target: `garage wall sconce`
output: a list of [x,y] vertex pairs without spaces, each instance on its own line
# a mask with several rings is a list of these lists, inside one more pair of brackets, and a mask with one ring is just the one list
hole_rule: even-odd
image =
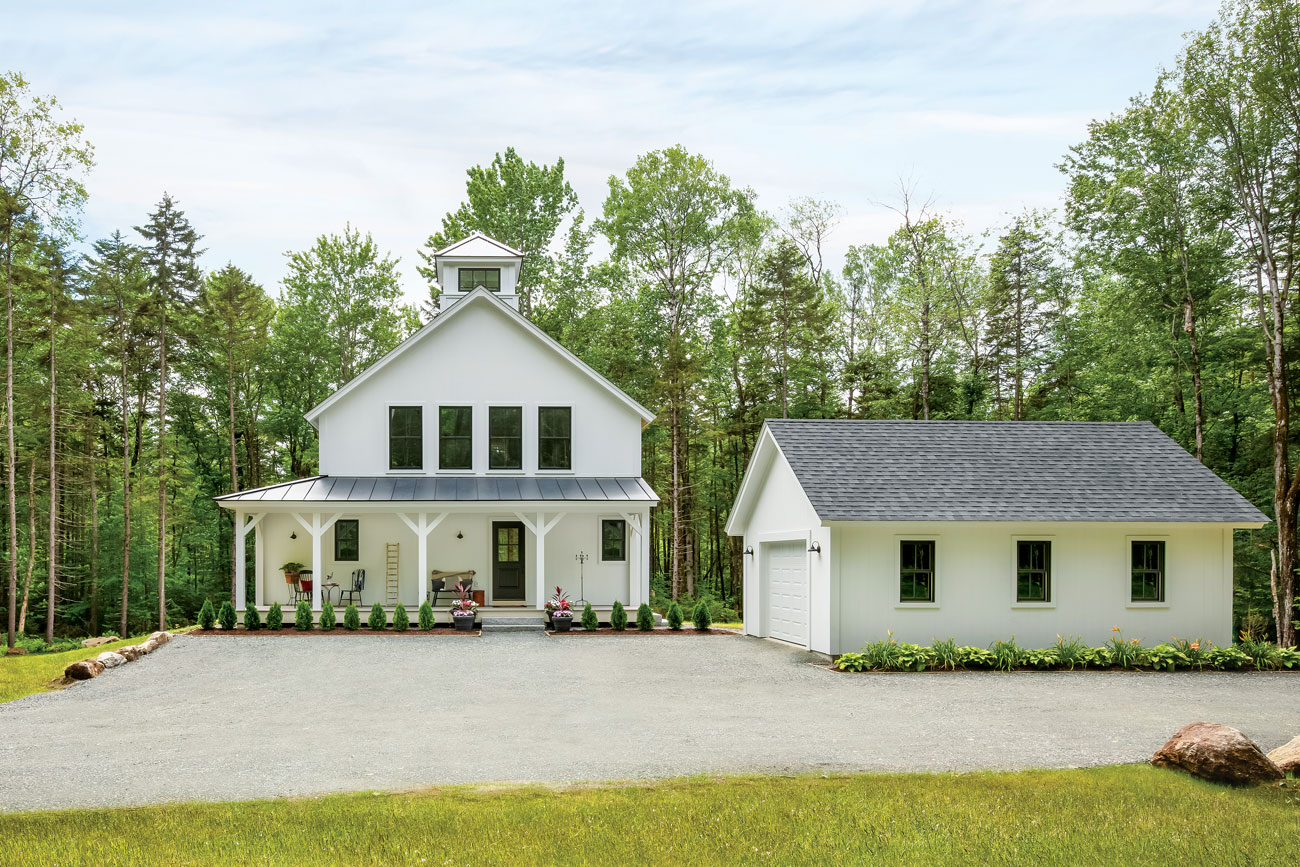
[[809,553],[814,553],[821,554],[821,547],[819,541],[812,541],[807,549]]
[[752,546],[748,546],[743,550],[743,554],[747,556],[754,556],[754,550]]

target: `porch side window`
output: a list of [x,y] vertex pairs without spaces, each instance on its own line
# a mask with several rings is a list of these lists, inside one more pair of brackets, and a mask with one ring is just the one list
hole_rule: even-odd
[[1131,602],[1163,602],[1165,598],[1165,541],[1140,541],[1136,540],[1131,542]]
[[460,407],[441,407],[439,411],[439,468],[443,470],[472,470],[472,408],[467,406]]
[[500,290],[500,269],[472,268],[458,268],[458,281],[459,291],[468,292],[480,286],[495,292]]
[[538,468],[545,470],[568,470],[572,468],[571,444],[571,407],[539,407]]
[[423,433],[422,406],[391,406],[389,412],[390,470],[423,469]]
[[902,540],[900,544],[900,602],[911,602],[932,603],[935,598],[935,542],[931,540]]
[[522,470],[522,407],[490,407],[488,413],[489,441],[488,445],[489,461],[489,469],[498,470]]
[[1023,540],[1016,543],[1017,555],[1017,602],[1050,602],[1051,541]]
[[335,522],[334,527],[334,561],[359,561],[359,521],[355,519],[342,519]]
[[601,523],[601,562],[620,562],[626,560],[626,521],[619,519],[603,519]]

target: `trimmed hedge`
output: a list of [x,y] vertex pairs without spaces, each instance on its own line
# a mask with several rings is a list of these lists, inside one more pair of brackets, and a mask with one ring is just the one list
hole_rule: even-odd
[[418,611],[418,626],[421,631],[428,631],[434,629],[436,624],[435,616],[430,603],[426,600],[421,605]]
[[637,611],[636,623],[639,631],[652,631],[654,627],[653,613],[649,603],[641,603]]
[[387,618],[385,613],[381,604],[376,602],[372,607],[371,611],[368,618],[368,625],[371,631],[382,631],[386,629],[387,623]]
[[206,630],[210,630],[214,627],[216,620],[216,616],[214,608],[210,600],[205,598],[197,617],[197,622],[201,629]]
[[255,631],[261,628],[261,623],[260,616],[255,606],[250,606],[246,608],[244,618],[244,626],[247,631]]
[[694,608],[692,614],[692,621],[696,629],[700,631],[707,631],[712,625],[712,619],[709,606],[706,602],[700,601]]
[[222,603],[217,616],[217,620],[223,630],[228,631],[235,629],[237,622],[237,617],[233,606],[229,600]]
[[309,603],[305,601],[301,601],[296,605],[295,620],[295,628],[299,631],[310,631],[313,625],[312,618],[312,614]]
[[268,611],[266,622],[266,628],[269,630],[279,630],[283,628],[283,612],[279,602],[273,602]]
[[628,621],[627,613],[622,604],[616,600],[613,605],[610,617],[610,622],[611,628],[615,631],[625,631]]
[[581,617],[581,624],[586,631],[596,631],[599,626],[598,618],[592,606],[589,602],[585,604]]
[[407,631],[410,625],[409,616],[403,605],[399,602],[395,608],[393,619],[393,628],[395,632],[402,632]]
[[322,607],[319,624],[322,631],[331,631],[336,627],[337,623],[335,611],[331,603],[327,601],[324,601]]
[[359,613],[354,604],[349,604],[345,611],[343,622],[344,628],[350,631],[355,631],[359,629],[360,625],[360,620]]
[[677,602],[673,601],[670,605],[667,612],[666,617],[670,630],[677,631],[681,630],[684,619],[683,613],[681,608]]

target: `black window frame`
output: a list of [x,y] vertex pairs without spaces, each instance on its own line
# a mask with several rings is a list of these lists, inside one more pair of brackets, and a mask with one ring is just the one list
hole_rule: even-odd
[[[936,574],[937,548],[936,539],[900,539],[899,544],[899,604],[933,604],[936,600]],[[928,576],[928,593],[924,596],[917,596],[917,578],[923,575]],[[928,548],[928,568],[917,566],[916,551]],[[911,590],[910,596],[905,591],[910,583]],[[908,546],[912,546],[910,556]]]
[[[460,292],[469,292],[481,285],[490,291],[500,292],[501,279],[501,268],[483,268],[465,267],[457,269],[457,284]],[[492,281],[487,280],[487,275],[495,275]],[[466,279],[461,275],[469,274],[468,286]],[[482,275],[484,279],[476,279],[473,275]],[[495,287],[490,285],[489,282],[495,282]]]
[[[334,525],[334,561],[339,562],[359,562],[360,555],[359,519],[338,519]],[[345,526],[351,527],[352,535],[352,542],[355,547],[352,557],[344,556],[341,546],[344,540],[340,531]]]
[[[423,405],[390,405],[388,409],[389,447],[389,470],[423,470]],[[415,433],[410,433],[408,421],[407,433],[394,434],[395,413],[405,410],[412,410],[416,413]],[[398,455],[395,441],[399,441],[408,458],[412,455],[412,442],[414,442],[415,463],[398,465],[397,460]]]
[[[537,446],[537,464],[539,470],[548,470],[571,471],[573,466],[572,445],[572,406],[539,406],[537,415],[538,421]],[[543,414],[549,411],[563,411],[567,417],[567,435],[561,436],[549,435],[545,433],[546,427],[543,421]],[[563,453],[565,458],[563,466],[547,463],[548,445],[564,443]]]
[[[600,519],[600,562],[626,562],[628,550],[627,541],[627,522],[623,519]],[[619,552],[617,557],[607,556],[607,543],[606,528],[610,525],[619,525],[618,545]]]
[[[488,470],[523,470],[523,406],[488,406]],[[517,434],[500,434],[494,426],[495,416],[503,412],[513,412],[517,423]],[[499,445],[507,449],[512,443],[514,448],[514,463],[497,463],[496,459]]]
[[[1045,604],[1051,602],[1052,582],[1052,545],[1050,539],[1016,539],[1016,602],[1020,604]],[[1041,596],[1037,597],[1026,593],[1026,588],[1033,591],[1035,582],[1041,586]],[[1034,554],[1036,548],[1041,551],[1041,561],[1036,564]],[[1024,562],[1027,553],[1029,557],[1029,563]]]
[[[473,470],[473,405],[447,405],[439,406],[438,417],[438,438],[439,449],[438,466],[440,470]],[[445,432],[444,414],[449,411],[463,412],[468,421],[467,433],[461,434],[450,434]],[[464,465],[450,465],[448,460],[449,448],[450,443],[460,444],[465,443],[467,457]]]
[[[1130,543],[1130,604],[1157,604],[1166,602],[1166,575],[1167,565],[1165,540],[1149,539],[1132,539]],[[1149,584],[1154,588],[1154,596],[1144,593],[1140,596],[1135,592],[1138,588],[1140,580],[1144,592]],[[1155,554],[1155,564],[1153,567],[1147,555],[1153,550]],[[1142,547],[1141,565],[1139,565],[1139,545]]]

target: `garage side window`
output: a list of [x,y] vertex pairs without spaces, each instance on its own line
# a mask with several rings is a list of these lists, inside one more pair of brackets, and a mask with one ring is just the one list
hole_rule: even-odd
[[1131,601],[1136,603],[1141,602],[1163,602],[1165,598],[1165,542],[1156,540],[1146,541],[1134,540],[1131,544]]
[[900,602],[908,602],[933,603],[935,598],[935,540],[902,540],[900,544]]
[[1051,549],[1051,541],[1021,540],[1016,542],[1017,556],[1017,602],[1026,603],[1045,603],[1050,601]]

